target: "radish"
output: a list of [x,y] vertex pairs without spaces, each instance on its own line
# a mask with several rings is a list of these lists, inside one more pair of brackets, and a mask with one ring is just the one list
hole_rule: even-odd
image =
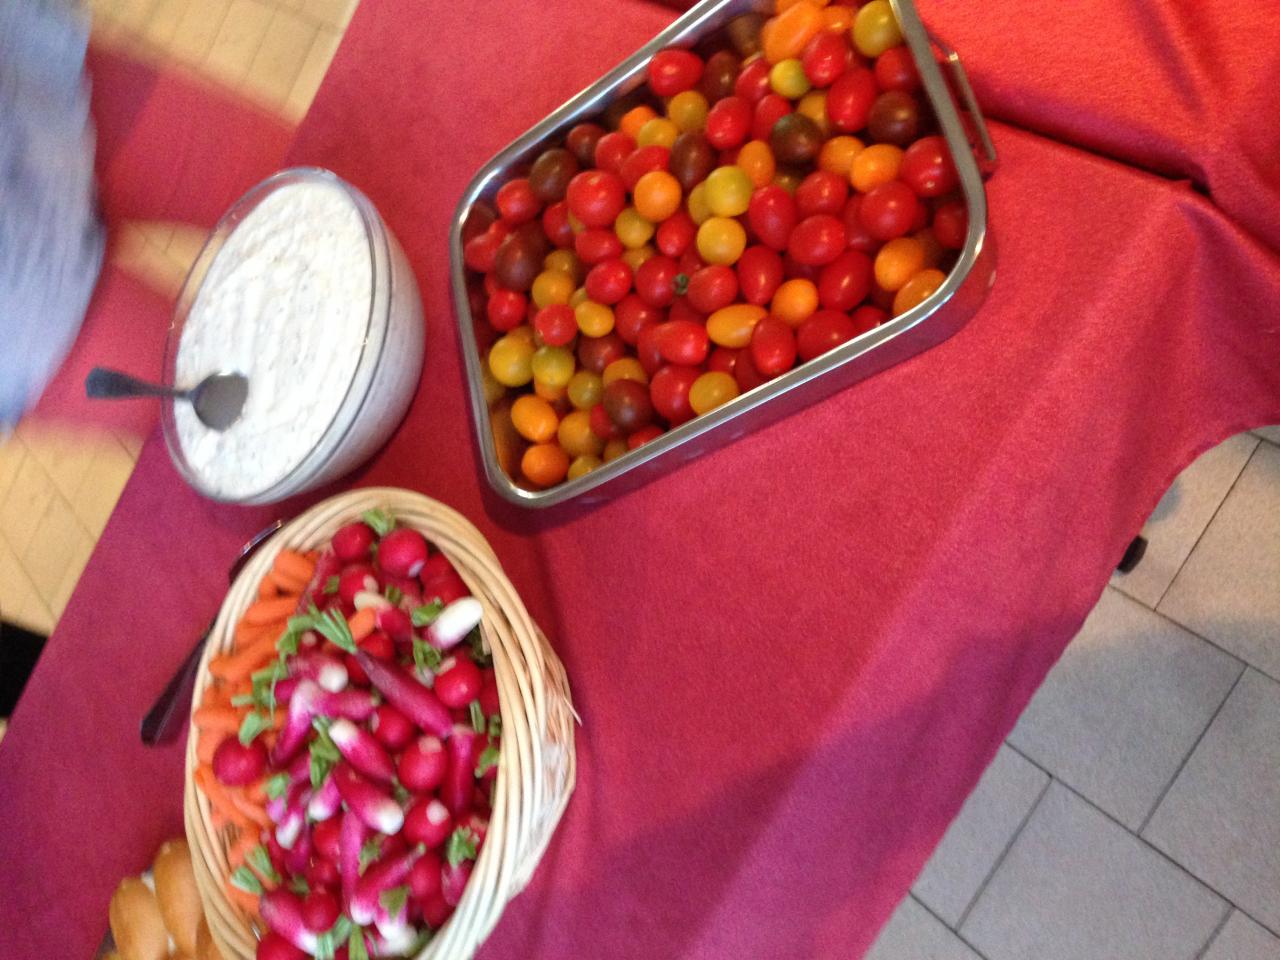
[[356,610],[371,608],[375,610],[390,608],[392,605],[390,601],[380,593],[375,590],[361,590],[354,595],[353,604]]
[[483,681],[478,698],[482,709],[487,718],[500,714],[500,702],[496,678],[492,668],[486,668],[483,672]]
[[446,902],[442,892],[424,901],[421,906],[424,920],[431,928],[437,930],[446,922],[453,912],[453,907]]
[[416,578],[410,577],[398,577],[382,571],[379,579],[385,595],[391,587],[399,590],[401,594],[400,602],[396,605],[408,612],[422,604],[421,582]]
[[447,807],[437,799],[424,797],[416,801],[406,813],[404,828],[405,837],[412,843],[424,845],[428,849],[433,849],[441,845],[453,830],[453,819]]
[[442,868],[441,877],[441,892],[445,901],[448,905],[456,907],[460,900],[473,868],[473,862],[469,860],[461,860],[454,867],[446,863]]
[[321,692],[314,702],[317,715],[334,718],[343,717],[358,722],[366,720],[372,715],[377,705],[370,691],[366,689],[355,689],[349,688],[337,693]]
[[422,594],[425,599],[438,601],[443,605],[447,605],[460,599],[470,596],[470,590],[458,574],[452,573],[442,577],[438,577],[429,581],[425,580]]
[[295,677],[284,677],[276,682],[273,690],[273,694],[277,704],[287,705],[296,689],[297,685],[301,682],[301,678]]
[[382,538],[377,549],[377,559],[379,567],[394,576],[416,577],[423,568],[428,558],[428,550],[426,542],[422,535],[416,531],[408,528],[399,528],[392,531]]
[[343,661],[348,671],[350,683],[363,687],[369,686],[369,678],[352,654],[343,652]]
[[464,707],[478,697],[483,681],[481,671],[466,655],[446,658],[435,674],[434,690],[436,695],[445,706],[455,709]]
[[353,522],[342,527],[334,535],[332,541],[332,549],[337,558],[348,563],[368,558],[376,539],[374,531],[364,522]]
[[256,960],[309,960],[309,955],[295,946],[279,934],[269,930],[258,942],[255,955]]
[[399,607],[390,606],[379,609],[376,622],[378,629],[393,640],[403,642],[412,638],[413,625],[409,614]]
[[400,781],[409,790],[420,794],[437,788],[444,780],[448,764],[448,757],[442,741],[435,736],[425,735],[418,738],[404,749],[398,760],[398,773]]
[[395,646],[392,638],[380,630],[376,630],[357,644],[358,648],[373,656],[383,659],[393,659],[395,655]]
[[380,957],[396,957],[405,955],[413,946],[416,941],[417,936],[414,930],[406,925],[402,926],[392,926],[388,925],[384,934],[381,925],[377,936],[373,938],[374,949],[372,955]]
[[336,888],[340,885],[341,879],[338,869],[332,861],[317,856],[313,856],[304,873],[304,878],[312,889],[325,888]]
[[330,550],[325,550],[318,559],[315,572],[310,582],[305,590],[300,608],[304,609],[312,602],[323,608],[333,597],[323,592],[331,577],[340,575],[344,563]]
[[449,765],[440,793],[444,804],[456,818],[470,810],[473,803],[475,761],[478,754],[479,735],[469,726],[460,723],[453,728],[453,734],[448,743]]
[[317,698],[323,691],[313,680],[303,680],[298,686],[290,701],[285,721],[271,754],[272,767],[279,768],[289,763],[304,746],[310,734],[313,715]]
[[462,641],[481,621],[483,614],[483,607],[474,597],[466,596],[448,603],[428,629],[428,638],[432,645],[440,649],[450,649]]
[[[329,776],[324,779],[321,784],[314,792],[307,806],[306,813],[308,819],[315,823],[328,821],[341,809],[341,798],[333,777]],[[340,720],[339,723],[349,723],[350,721]]]
[[316,951],[316,935],[307,928],[303,919],[302,902],[298,896],[285,888],[281,887],[264,892],[260,900],[260,911],[263,919],[271,930],[279,934],[295,947],[313,956]]
[[234,735],[228,735],[218,746],[212,758],[212,768],[217,781],[230,786],[243,786],[251,784],[259,780],[265,771],[267,760],[267,750],[261,739],[256,739],[246,746]]
[[291,850],[297,841],[305,825],[305,817],[303,811],[297,808],[290,808],[286,812],[284,817],[276,830],[275,837],[280,846],[287,851]]
[[394,751],[404,749],[413,739],[416,731],[411,721],[391,704],[383,703],[377,707],[370,721],[370,728],[374,734],[385,746]]
[[359,874],[360,855],[367,836],[367,832],[364,823],[353,811],[348,810],[343,816],[339,839],[340,850],[339,867],[341,877],[342,899],[344,907],[349,905]]
[[340,794],[350,810],[370,829],[389,835],[399,832],[404,822],[404,813],[393,799],[358,773],[347,762],[340,762],[333,770],[332,775],[336,780]]
[[440,857],[432,851],[425,851],[411,869],[408,879],[411,893],[420,907],[440,892],[442,863]]
[[334,693],[344,690],[348,683],[348,671],[342,663],[334,657],[315,651],[303,651],[290,657],[287,664],[289,677],[312,680],[325,691]]
[[341,818],[336,816],[314,824],[312,831],[312,840],[315,851],[320,857],[335,862],[339,860],[340,856],[339,838],[341,830]]
[[304,829],[300,832],[291,848],[287,850],[284,860],[285,874],[290,875],[301,874],[306,868],[310,860],[312,848],[312,841],[311,832],[305,828],[304,820]]
[[359,650],[355,656],[373,684],[388,700],[425,731],[444,738],[449,736],[452,726],[452,718],[436,696],[414,678],[400,669],[394,662],[374,658]]
[[306,751],[297,755],[290,763],[286,772],[291,784],[310,779],[310,755]]
[[372,567],[366,563],[357,563],[344,568],[339,578],[337,596],[342,604],[349,608],[353,608],[357,594],[367,591],[377,592],[378,588],[376,576]]
[[350,917],[357,925],[366,926],[374,921],[379,913],[379,898],[384,892],[405,882],[423,851],[416,847],[395,855],[386,857],[369,867],[358,880],[348,911]]
[[395,778],[395,766],[385,749],[372,733],[357,726],[347,719],[337,719],[330,725],[328,733],[341,754],[358,772],[372,779],[388,784]]
[[457,576],[456,570],[446,556],[441,551],[430,554],[418,576],[423,584],[435,579],[442,578],[450,575]]
[[337,920],[342,910],[338,901],[328,890],[317,889],[310,892],[302,902],[302,918],[307,929],[318,934],[329,930]]

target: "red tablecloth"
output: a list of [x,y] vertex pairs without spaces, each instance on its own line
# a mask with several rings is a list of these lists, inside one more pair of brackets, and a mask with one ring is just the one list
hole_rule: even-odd
[[[936,349],[579,518],[538,530],[487,508],[476,474],[446,277],[445,229],[464,182],[489,153],[652,34],[668,14],[634,0],[610,4],[608,19],[588,0],[439,8],[425,20],[412,0],[365,0],[288,161],[326,164],[367,191],[402,241],[420,275],[430,337],[423,384],[405,426],[355,482],[414,486],[461,509],[482,526],[567,664],[581,716],[579,790],[529,890],[509,907],[482,958],[841,958],[860,956],[903,893],[1029,697],[1099,596],[1110,570],[1173,476],[1200,451],[1237,430],[1280,419],[1280,261],[1194,189],[1001,124],[995,128],[1003,166],[988,188],[1001,257],[994,295],[964,331]],[[100,934],[110,889],[180,825],[179,750],[143,751],[135,732],[143,709],[218,604],[225,567],[237,544],[276,511],[216,507],[183,488],[154,438],[148,445],[0,748],[0,925],[15,956],[49,947],[84,956]]]

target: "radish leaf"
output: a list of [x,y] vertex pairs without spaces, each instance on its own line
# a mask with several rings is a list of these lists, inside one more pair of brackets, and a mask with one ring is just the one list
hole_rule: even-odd
[[374,530],[375,534],[380,538],[384,537],[395,528],[395,519],[387,511],[380,509],[371,509],[361,514],[361,519]]
[[341,578],[337,575],[331,575],[326,581],[322,589],[323,595],[333,595],[338,593]]
[[393,605],[399,605],[403,597],[403,591],[394,585],[389,585],[384,592],[386,599]]
[[229,881],[235,886],[251,894],[259,895],[263,894],[263,887],[258,877],[247,867],[242,865],[233,872]]
[[238,737],[243,746],[248,746],[262,732],[270,726],[269,721],[264,715],[255,711],[246,714],[239,731]]
[[299,874],[291,877],[288,884],[288,888],[293,892],[301,896],[307,896],[310,892],[310,887],[304,876]]
[[274,799],[284,796],[288,789],[290,784],[289,774],[286,772],[280,772],[270,777],[266,783],[266,792],[269,798]]
[[274,884],[279,884],[281,880],[271,861],[270,856],[265,847],[260,844],[248,852],[246,859],[253,868],[262,876]]
[[404,908],[408,900],[409,889],[407,885],[402,885],[384,891],[379,897],[379,902],[392,917],[396,917]]
[[420,670],[433,672],[439,668],[443,660],[441,653],[434,647],[420,638],[414,637],[412,642],[413,650],[413,657],[415,665]]
[[482,668],[486,668],[492,665],[492,658],[489,652],[485,647],[485,643],[478,625],[468,634],[467,639],[473,661]]
[[369,956],[363,933],[360,929],[353,929],[348,942],[348,954],[349,960],[369,960]]
[[500,757],[500,750],[496,747],[492,746],[488,746],[480,754],[477,762],[476,773],[476,777],[483,777],[487,772],[498,764]]
[[436,620],[443,609],[443,605],[437,600],[417,607],[411,612],[411,619],[414,627],[421,627],[428,626]]
[[469,706],[470,720],[473,728],[476,732],[481,734],[485,733],[486,727],[485,717],[482,708],[477,700],[473,700]]
[[466,827],[459,827],[450,834],[445,846],[445,854],[446,860],[451,867],[455,867],[464,860],[475,860],[477,856],[477,844],[474,832]]
[[359,857],[358,874],[362,876],[365,871],[380,855],[382,851],[382,844],[380,836],[374,836],[364,843],[360,851]]

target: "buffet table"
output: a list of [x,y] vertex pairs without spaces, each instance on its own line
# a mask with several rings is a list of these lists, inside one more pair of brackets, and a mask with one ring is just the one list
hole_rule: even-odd
[[[1249,151],[1163,128],[1148,158],[1176,176],[1158,176],[1119,160],[1134,146],[1125,101],[1089,93],[1107,79],[1081,67],[1071,88],[1021,86],[1033,62],[951,2],[922,5],[997,95],[993,129],[1002,165],[987,187],[1000,256],[993,295],[963,331],[939,347],[595,510],[535,519],[501,508],[482,492],[449,301],[444,238],[461,188],[488,155],[654,34],[672,13],[642,0],[589,3],[443,5],[424,16],[414,0],[365,0],[285,163],[325,165],[366,191],[401,240],[420,277],[429,333],[423,381],[408,418],[388,447],[350,483],[413,487],[456,507],[480,525],[566,664],[580,715],[578,789],[542,865],[481,952],[481,958],[841,958],[861,956],[902,896],[1040,681],[1085,619],[1124,550],[1174,476],[1199,453],[1232,433],[1280,419],[1280,258],[1266,240],[1277,209],[1274,173],[1256,169]],[[0,923],[16,957],[48,949],[86,957],[102,933],[110,890],[181,826],[181,747],[143,749],[137,720],[218,605],[236,547],[266,521],[322,497],[251,510],[213,505],[183,486],[153,434],[0,747]],[[1155,82],[1176,52],[1147,38],[1125,51]],[[1052,115],[1054,137],[1072,132],[1110,158],[1025,129]],[[1213,74],[1177,74],[1214,97]],[[1017,4],[981,14],[1009,27]],[[1116,124],[1091,124],[1091,112],[1114,107]]]

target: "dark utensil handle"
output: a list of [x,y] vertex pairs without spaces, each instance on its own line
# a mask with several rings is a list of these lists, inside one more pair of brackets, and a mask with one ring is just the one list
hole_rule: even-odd
[[95,367],[88,374],[85,381],[86,395],[91,398],[120,398],[144,396],[182,396],[185,392],[139,379],[121,371],[102,367]]
[[189,701],[203,648],[213,627],[212,623],[202,635],[141,722],[140,734],[143,744],[150,746],[170,741],[181,726],[176,720],[180,714],[178,705]]

